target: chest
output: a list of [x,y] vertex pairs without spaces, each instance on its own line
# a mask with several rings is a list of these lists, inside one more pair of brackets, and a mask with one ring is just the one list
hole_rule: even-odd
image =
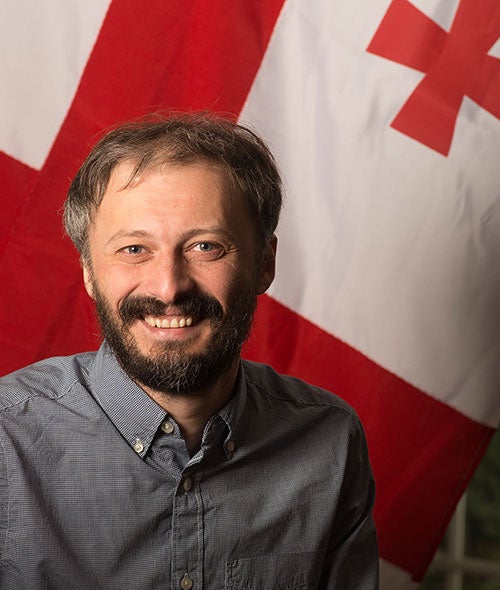
[[71,440],[62,436],[58,444],[56,434],[46,432],[27,448],[10,448],[8,461],[10,485],[2,571],[4,588],[49,588],[55,590],[88,588],[146,590],[189,588],[197,589],[248,588],[315,588],[336,507],[336,480],[341,476],[333,461],[329,470],[319,463],[313,448],[277,443],[268,448],[244,444],[228,457],[222,450],[209,453],[193,465],[181,466],[176,452],[163,449],[154,462],[142,460],[113,428],[100,432],[99,440],[92,432],[81,432]]

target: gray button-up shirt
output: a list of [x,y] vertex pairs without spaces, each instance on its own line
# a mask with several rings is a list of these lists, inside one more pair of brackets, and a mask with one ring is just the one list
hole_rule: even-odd
[[242,361],[236,391],[230,403],[206,423],[200,452],[190,458],[176,422],[124,373],[105,344],[98,352],[47,360],[0,379],[0,590],[134,590],[307,589],[372,590],[377,588],[378,568],[376,536],[372,518],[374,488],[363,431],[353,410],[336,396],[290,377],[280,376],[268,366]]

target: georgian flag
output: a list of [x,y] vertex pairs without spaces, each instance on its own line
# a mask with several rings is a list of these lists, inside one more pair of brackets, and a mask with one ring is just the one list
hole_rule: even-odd
[[496,0],[208,0],[135,2],[131,0],[24,0],[0,6],[1,82],[0,169],[3,196],[0,223],[0,280],[3,303],[0,310],[1,374],[45,357],[96,348],[98,340],[92,305],[84,291],[76,252],[62,233],[60,210],[71,178],[102,129],[151,111],[212,109],[255,127],[270,144],[285,178],[287,198],[280,228],[277,277],[268,294],[262,297],[245,355],[334,391],[355,406],[365,425],[377,484],[376,516],[382,560],[382,589],[406,589],[423,576],[451,516],[500,419],[500,337],[498,308],[500,300],[500,182],[498,158],[500,151],[500,6]]

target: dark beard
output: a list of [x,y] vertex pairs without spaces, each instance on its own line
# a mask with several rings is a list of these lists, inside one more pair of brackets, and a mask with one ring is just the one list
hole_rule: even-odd
[[235,294],[234,302],[225,318],[221,304],[215,298],[201,294],[191,294],[178,299],[173,304],[180,315],[192,315],[196,320],[209,319],[212,330],[212,335],[205,350],[200,353],[187,353],[183,342],[157,342],[148,357],[139,350],[128,328],[137,320],[143,320],[146,315],[159,316],[164,314],[168,306],[155,298],[131,296],[124,299],[118,311],[118,319],[113,313],[107,301],[94,283],[93,290],[97,312],[103,334],[125,372],[135,381],[156,391],[176,395],[198,394],[215,383],[219,377],[229,369],[239,355],[243,344],[249,334],[256,302],[254,285],[249,286]]

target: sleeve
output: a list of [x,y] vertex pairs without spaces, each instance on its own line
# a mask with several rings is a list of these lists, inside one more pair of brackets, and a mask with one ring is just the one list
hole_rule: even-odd
[[372,514],[375,495],[375,486],[368,455],[367,445],[363,429],[358,419],[353,418],[344,467],[344,474],[335,519],[333,523],[321,581],[319,587],[326,590],[342,588],[342,590],[377,590],[379,586],[379,557],[376,531]]

